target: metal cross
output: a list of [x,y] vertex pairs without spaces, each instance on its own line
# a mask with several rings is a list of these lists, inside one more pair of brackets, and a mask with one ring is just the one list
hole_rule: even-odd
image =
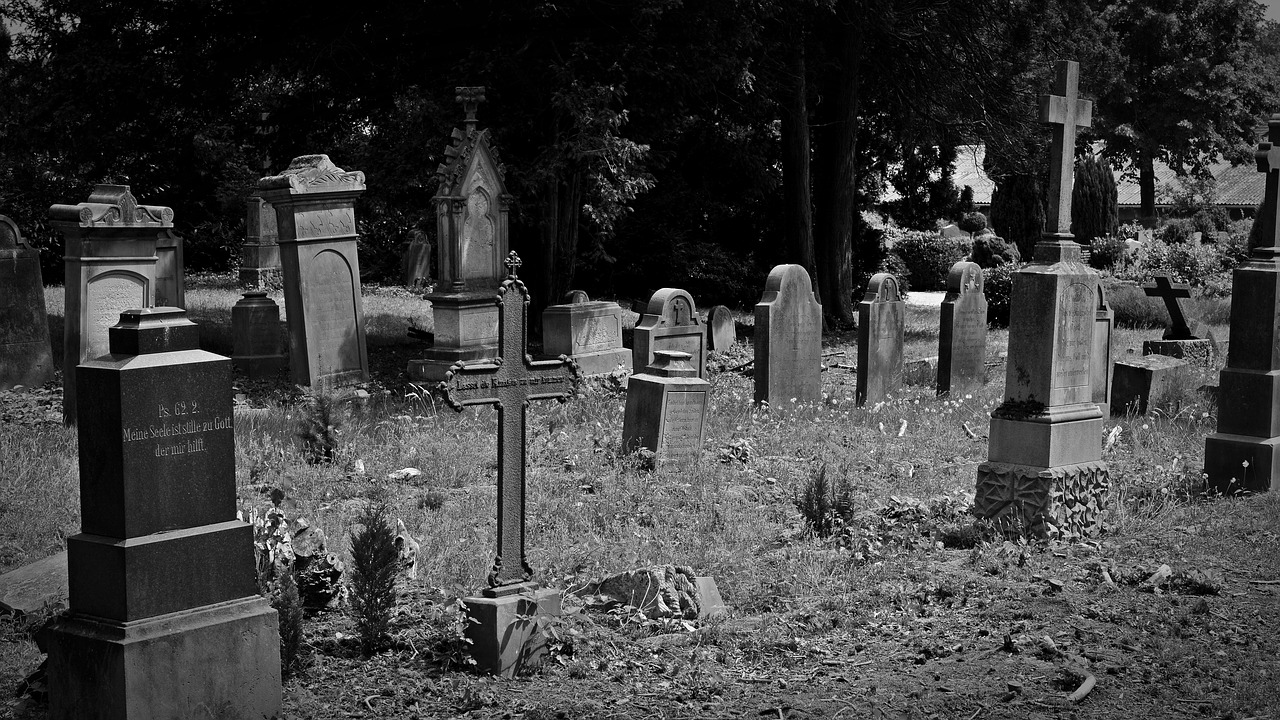
[[1265,200],[1259,221],[1263,223],[1263,230],[1258,246],[1252,249],[1252,255],[1269,259],[1280,257],[1280,223],[1277,219],[1280,214],[1277,199],[1280,189],[1280,115],[1273,115],[1269,121],[1268,141],[1259,144],[1258,149],[1255,155],[1258,171],[1266,174]]
[[1076,127],[1087,127],[1091,126],[1092,101],[1078,99],[1079,63],[1071,61],[1059,61],[1056,67],[1055,94],[1040,96],[1039,121],[1054,125],[1051,149],[1051,160],[1048,214],[1046,220],[1046,234],[1070,235],[1071,201],[1076,133]]
[[1168,275],[1156,275],[1153,283],[1147,283],[1142,286],[1146,296],[1163,298],[1171,319],[1171,329],[1167,339],[1195,339],[1191,332],[1179,303],[1179,298],[1190,298],[1190,286],[1184,283],[1171,283]]
[[487,596],[496,597],[518,593],[536,587],[525,554],[526,419],[530,400],[554,399],[564,403],[572,393],[579,374],[576,363],[562,355],[559,359],[534,362],[526,351],[526,333],[529,296],[526,286],[514,276],[521,262],[513,251],[506,262],[511,276],[498,289],[499,358],[471,363],[458,363],[451,367],[438,389],[451,407],[460,412],[468,405],[496,405],[499,415],[497,502],[497,554],[488,578]]

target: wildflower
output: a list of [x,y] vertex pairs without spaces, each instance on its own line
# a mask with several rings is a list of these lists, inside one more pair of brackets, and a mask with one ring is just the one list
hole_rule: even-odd
[[1246,468],[1246,470],[1249,466],[1249,462],[1246,458],[1246,460],[1242,461],[1242,467]]

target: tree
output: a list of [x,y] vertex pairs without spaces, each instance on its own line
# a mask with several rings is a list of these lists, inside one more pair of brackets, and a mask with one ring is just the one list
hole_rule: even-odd
[[1074,185],[1072,191],[1072,207],[1071,232],[1078,242],[1089,244],[1094,238],[1115,237],[1118,230],[1118,196],[1116,183],[1110,165],[1104,157],[1091,155],[1076,162]]

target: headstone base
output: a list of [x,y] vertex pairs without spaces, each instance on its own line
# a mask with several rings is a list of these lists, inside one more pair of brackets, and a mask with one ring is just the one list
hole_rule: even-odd
[[1082,406],[1065,406],[1049,409],[1053,414],[1044,414],[1027,418],[1010,417],[1011,411],[1002,406],[993,413],[990,423],[989,457],[995,457],[1008,464],[1053,468],[1091,462],[1099,459],[1103,420],[1101,410],[1090,402]]
[[1188,365],[1186,361],[1158,354],[1129,358],[1115,362],[1110,410],[1111,414],[1122,415],[1132,410],[1138,414],[1145,414],[1149,404],[1160,400],[1172,391],[1173,372]]
[[1219,408],[1230,408],[1227,412],[1220,411],[1217,430],[1224,433],[1256,437],[1280,437],[1280,371],[1269,371],[1227,367],[1221,371],[1219,379]]
[[1101,461],[1054,467],[1041,467],[987,462],[979,465],[974,507],[975,516],[991,521],[1002,532],[1042,538],[1049,537],[1072,540],[1095,535],[1101,530],[1110,486],[1108,465]]
[[1216,354],[1215,344],[1213,340],[1205,338],[1198,338],[1186,340],[1172,340],[1168,339],[1143,341],[1143,355],[1161,355],[1181,359],[1206,367],[1212,367]]
[[625,367],[626,372],[630,374],[633,370],[633,352],[625,347],[570,356],[578,365],[581,375],[585,376],[612,373],[621,365]]
[[469,620],[465,633],[472,646],[472,653],[478,671],[509,678],[534,669],[542,663],[546,649],[546,640],[543,632],[544,618],[557,617],[562,614],[560,591],[552,589],[537,589],[537,584],[531,584],[528,591],[498,597],[468,597],[463,600]]
[[143,718],[180,718],[213,717],[231,720],[260,720],[278,716],[281,711],[278,617],[265,598],[254,597],[118,625],[72,614],[48,630],[48,674],[51,687],[49,713],[50,720],[131,720]]
[[1277,477],[1280,473],[1280,437],[1265,438],[1223,433],[1210,434],[1206,439],[1204,469],[1210,489],[1225,494],[1237,494],[1243,492],[1265,492],[1277,486]]

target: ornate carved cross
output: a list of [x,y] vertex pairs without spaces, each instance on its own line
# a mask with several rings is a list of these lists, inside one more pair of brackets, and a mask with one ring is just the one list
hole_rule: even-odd
[[1053,94],[1040,96],[1039,122],[1054,124],[1051,148],[1051,162],[1049,192],[1049,205],[1045,232],[1049,234],[1070,235],[1071,199],[1075,144],[1077,127],[1087,127],[1091,125],[1092,101],[1078,99],[1079,63],[1071,61],[1058,61]]
[[1167,339],[1194,339],[1179,303],[1179,298],[1191,298],[1189,285],[1182,283],[1171,283],[1168,275],[1156,275],[1153,282],[1142,285],[1146,296],[1163,298],[1171,319],[1171,329]]
[[1263,223],[1263,230],[1258,246],[1252,249],[1252,253],[1255,257],[1270,259],[1280,257],[1280,204],[1277,200],[1280,189],[1280,115],[1273,115],[1269,121],[1268,141],[1259,144],[1258,149],[1255,155],[1258,171],[1266,174],[1265,199],[1259,222]]
[[515,594],[536,587],[525,556],[525,542],[526,418],[530,400],[553,399],[563,402],[572,394],[578,375],[577,365],[563,354],[559,359],[534,362],[526,351],[526,333],[529,298],[527,288],[516,276],[516,270],[522,263],[514,251],[505,260],[509,275],[498,290],[499,357],[492,360],[454,364],[438,387],[448,404],[459,412],[467,405],[496,405],[499,415],[497,502],[497,536],[498,552],[488,578],[489,588],[483,594],[493,597]]

